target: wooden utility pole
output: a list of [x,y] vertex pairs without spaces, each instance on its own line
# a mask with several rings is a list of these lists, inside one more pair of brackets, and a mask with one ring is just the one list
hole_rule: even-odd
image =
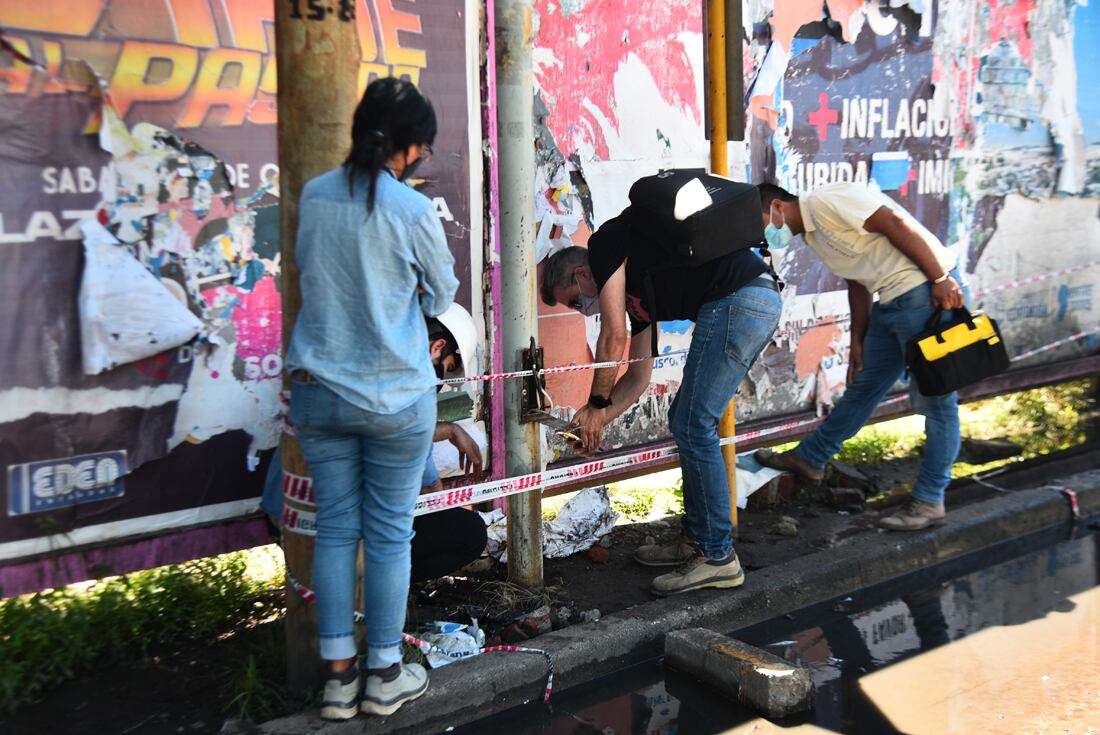
[[[282,277],[282,328],[284,355],[302,302],[295,253],[299,200],[304,184],[310,179],[341,164],[349,148],[352,117],[358,98],[359,49],[355,19],[356,3],[331,1],[325,4],[292,0],[275,0],[276,57],[278,90],[278,152],[280,172],[280,242]],[[303,600],[288,583],[286,627],[288,688],[295,693],[308,691],[320,681],[315,614],[312,604]],[[287,568],[302,585],[312,585],[313,537],[297,533],[285,533],[284,550]],[[285,433],[282,442],[282,471],[301,477],[309,475],[299,444],[294,437]],[[284,376],[284,388],[289,388],[288,376]]]
[[[729,176],[728,155],[728,140],[742,140],[744,123],[742,109],[741,19],[740,0],[706,0],[707,62],[707,83],[708,135],[710,143],[711,172],[723,176]],[[736,536],[738,525],[736,463],[736,446],[731,443],[722,448],[727,473],[730,503],[730,519]],[[719,436],[723,438],[733,437],[736,432],[735,401],[731,399],[719,423]]]

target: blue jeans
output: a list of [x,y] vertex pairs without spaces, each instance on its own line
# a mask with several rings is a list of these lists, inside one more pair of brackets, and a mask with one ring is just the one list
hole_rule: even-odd
[[[796,447],[795,452],[814,467],[822,467],[839,451],[843,442],[857,433],[865,424],[888,391],[905,373],[905,348],[909,339],[924,329],[935,310],[931,300],[931,284],[925,283],[884,304],[874,303],[863,344],[863,368],[855,377],[824,423]],[[954,392],[944,396],[923,396],[913,382],[910,386],[910,397],[914,411],[924,416],[926,437],[923,460],[911,495],[918,500],[933,503],[943,503],[945,489],[951,480],[951,468],[959,452],[961,441],[957,396]],[[969,305],[969,291],[958,271],[953,269],[950,273],[963,289],[964,298]]]
[[703,304],[697,316],[681,385],[670,409],[670,428],[678,447],[682,471],[685,512],[684,531],[709,559],[725,558],[732,549],[728,477],[719,442],[718,423],[723,413],[756,358],[772,338],[781,312],[781,298],[775,290],[751,283],[728,296]]
[[294,425],[314,482],[317,510],[317,524],[312,579],[315,593],[321,658],[330,661],[357,656],[353,621],[356,581],[356,556],[361,539],[364,552],[364,597],[368,641],[367,668],[384,668],[400,661],[410,575],[410,543],[412,538],[413,511],[436,421],[435,389],[425,392],[415,403],[395,414],[369,413],[346,401],[321,384],[294,381],[291,390],[290,421]]

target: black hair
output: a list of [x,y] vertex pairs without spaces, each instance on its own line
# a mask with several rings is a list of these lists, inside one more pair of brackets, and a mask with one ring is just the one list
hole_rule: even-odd
[[770,183],[762,183],[758,185],[763,212],[769,212],[772,201],[777,199],[781,201],[796,201],[797,197],[778,185]]
[[541,287],[540,291],[543,302],[550,307],[558,303],[554,294],[556,288],[569,286],[575,274],[576,268],[589,265],[588,250],[579,246],[570,246],[549,256],[544,267]]
[[446,346],[441,354],[440,359],[453,355],[456,361],[456,366],[462,365],[462,357],[459,351],[459,345],[450,330],[437,319],[433,317],[426,317],[429,345],[439,339],[445,340]]
[[373,209],[378,176],[393,154],[415,145],[431,145],[437,133],[437,120],[431,101],[408,81],[392,77],[377,79],[368,86],[354,114],[352,126],[352,147],[343,165],[348,179],[349,191],[353,192],[356,179],[364,176],[369,179],[367,203],[369,211]]

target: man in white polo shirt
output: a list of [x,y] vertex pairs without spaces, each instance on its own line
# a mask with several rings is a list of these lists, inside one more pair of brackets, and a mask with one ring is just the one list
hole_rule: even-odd
[[[821,482],[825,464],[838,452],[843,442],[859,431],[890,388],[905,372],[905,345],[912,336],[923,330],[937,309],[949,310],[963,306],[967,296],[954,254],[898,204],[878,190],[859,183],[835,183],[798,197],[773,184],[760,184],[766,238],[772,250],[784,247],[799,234],[832,272],[847,281],[851,316],[851,340],[847,389],[824,423],[792,451],[781,453],[760,449],[756,457],[765,466],[791,471],[811,482]],[[920,472],[906,504],[900,510],[879,520],[879,526],[892,530],[918,530],[944,523],[944,494],[961,443],[957,397],[954,393],[944,396],[923,396],[914,383],[909,390],[914,410],[925,416],[926,439]]]

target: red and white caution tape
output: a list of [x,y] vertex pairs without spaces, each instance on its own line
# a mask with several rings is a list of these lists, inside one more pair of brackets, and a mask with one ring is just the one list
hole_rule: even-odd
[[1074,523],[1076,523],[1080,518],[1080,510],[1077,492],[1069,487],[1062,487],[1058,490],[1066,497],[1069,502]]
[[1059,270],[1022,278],[995,286],[975,291],[974,296],[978,298],[1015,288],[1030,285],[1095,267],[1100,265],[1100,260],[1094,260],[1089,262]]
[[[595,481],[623,468],[645,464],[679,455],[676,446],[667,446],[524,475],[444,490],[419,496],[414,511],[417,516],[537,490],[544,491],[585,478]],[[743,433],[720,440],[721,445],[740,443],[821,423],[823,418],[810,418],[790,422]],[[284,475],[284,494],[300,504],[313,502],[312,481],[307,477]],[[1012,360],[1016,362],[1095,334],[1100,330],[1092,330],[1078,333],[1016,356]],[[293,526],[286,530],[308,534],[315,525],[315,519],[298,512]],[[898,395],[883,401],[881,407],[906,401],[907,395]]]
[[284,504],[281,519],[281,527],[283,531],[315,537],[317,528],[316,514],[315,510],[301,509]]
[[[552,693],[554,674],[554,663],[551,654],[543,649],[509,645],[497,645],[480,648],[478,654],[494,652],[511,652],[543,655],[547,666],[547,679],[544,689],[543,702],[549,702]],[[471,657],[467,652],[451,652],[445,651],[429,642],[406,633],[402,633],[402,639],[425,653],[431,653],[456,660]],[[299,582],[287,567],[286,576],[289,584],[302,599],[308,602],[315,602],[316,596],[312,590]],[[364,624],[366,619],[364,613],[355,610],[353,617],[355,624]]]
[[1055,349],[1065,345],[1097,334],[1099,330],[1088,330],[1079,332],[1070,336],[1020,354],[1011,359],[1013,362],[1020,361]]
[[[541,649],[510,645],[497,645],[480,648],[478,654],[493,652],[516,652],[542,655],[546,661],[548,674],[544,689],[543,702],[549,702],[553,686],[554,672],[554,663],[550,653]],[[456,659],[469,658],[469,654],[464,652],[446,652],[431,643],[403,632],[402,639],[406,642],[415,646],[425,653],[430,653]]]

